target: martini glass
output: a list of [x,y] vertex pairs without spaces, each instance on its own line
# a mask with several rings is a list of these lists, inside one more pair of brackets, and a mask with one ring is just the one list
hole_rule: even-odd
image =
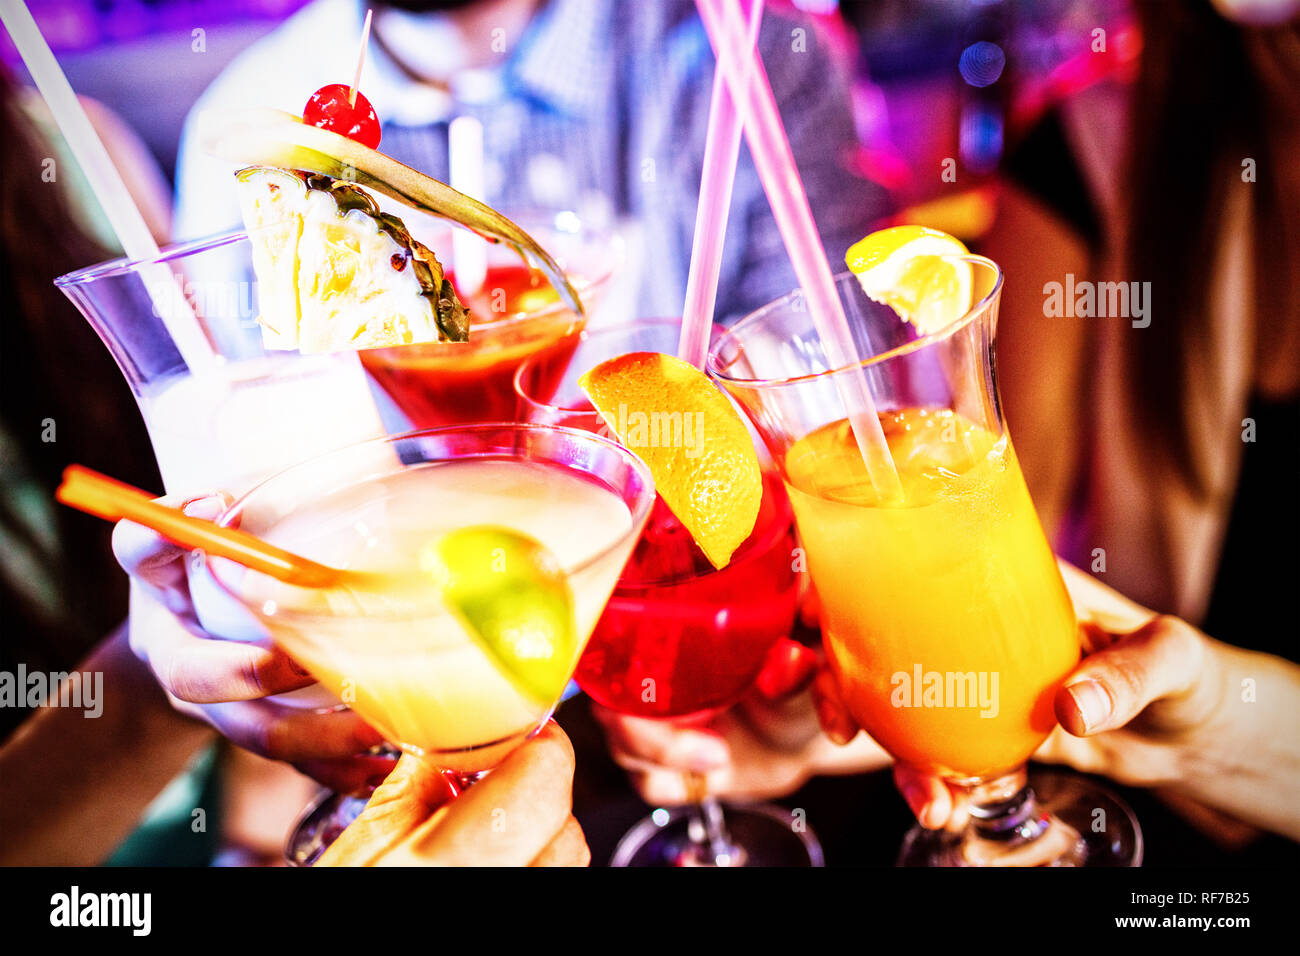
[[[797,609],[799,582],[794,566],[795,540],[789,501],[778,475],[769,467],[764,472],[764,496],[755,527],[724,570],[715,569],[661,498],[657,498],[647,526],[594,631],[575,673],[575,681],[594,700],[621,715],[701,724],[734,705],[752,688],[771,651],[791,633]],[[774,805],[723,803],[708,793],[703,775],[689,772],[685,779],[692,802],[683,807],[659,808],[624,835],[611,859],[615,866],[656,866],[821,865],[822,852],[813,832],[787,811]],[[525,360],[514,377],[521,418],[608,434],[608,429],[577,385],[577,377],[605,359],[635,351],[675,352],[681,327],[678,319],[645,320],[585,331],[566,369],[542,360]]]
[[[990,259],[958,257],[972,271],[975,303],[968,313],[927,336],[866,296],[854,275],[843,273],[835,281],[862,363],[845,369],[830,366],[801,291],[773,302],[737,323],[713,343],[708,369],[747,412],[780,465],[821,604],[824,645],[849,709],[858,724],[898,759],[969,790],[972,821],[960,835],[913,829],[898,860],[903,865],[1138,865],[1142,856],[1141,833],[1129,809],[1111,793],[1076,779],[1071,786],[1031,787],[1025,763],[1054,727],[1053,695],[1080,658],[1074,610],[1031,502],[1005,426],[996,382],[995,333],[1003,273]],[[901,499],[878,499],[847,420],[840,389],[850,377],[861,377],[871,392],[903,488]]]
[[[218,519],[311,559],[352,570],[411,571],[419,565],[421,551],[443,534],[476,525],[502,526],[535,538],[558,558],[572,590],[577,642],[566,665],[571,673],[651,510],[655,495],[649,471],[636,457],[612,441],[589,433],[548,426],[493,424],[418,431],[350,446],[287,469],[252,489]],[[252,613],[276,642],[398,748],[436,764],[462,789],[489,771],[546,722],[559,697],[541,699],[509,675],[431,586],[426,594],[379,594],[362,598],[291,587],[221,558],[202,559],[217,588]],[[322,854],[338,831],[310,815],[289,842],[290,861],[309,865]]]

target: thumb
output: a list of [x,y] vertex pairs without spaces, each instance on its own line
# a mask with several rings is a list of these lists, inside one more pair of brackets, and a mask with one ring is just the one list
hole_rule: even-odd
[[456,790],[450,779],[429,762],[404,754],[383,783],[375,790],[362,813],[338,837],[316,864],[324,866],[363,866],[373,864],[410,835],[440,807],[456,797]]
[[1080,625],[1086,631],[1102,631],[1094,635],[1085,634],[1085,643],[1105,648],[1086,658],[1056,694],[1055,703],[1056,718],[1067,731],[1076,736],[1088,736],[1123,726],[1156,701],[1182,695],[1192,690],[1204,667],[1205,641],[1196,629],[1177,618],[1161,615],[1152,618],[1131,633],[1116,636],[1088,622]]
[[828,666],[823,666],[814,679],[812,685],[813,700],[818,719],[823,731],[832,742],[842,746],[847,744],[857,735],[859,728],[844,702],[835,675]]

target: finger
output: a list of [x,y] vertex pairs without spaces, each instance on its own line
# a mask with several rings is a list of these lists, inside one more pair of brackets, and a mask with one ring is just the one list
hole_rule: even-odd
[[[184,559],[187,553],[186,549],[165,540],[152,530],[130,521],[119,521],[115,527],[112,538],[112,549],[119,563],[129,575],[159,589],[178,587],[185,582]],[[214,521],[227,506],[227,499],[219,493],[181,500],[171,496],[164,496],[155,500],[170,507],[180,507],[187,515]]]
[[591,854],[582,829],[576,818],[571,816],[556,836],[529,865],[536,867],[585,867],[590,865]]
[[176,698],[202,704],[251,700],[300,689],[315,684],[315,678],[291,657],[277,647],[248,642],[219,640],[189,627],[182,627],[171,637],[150,646],[150,665],[159,680]]
[[324,712],[292,707],[264,699],[249,701],[201,705],[200,709],[205,720],[236,744],[264,757],[294,763],[312,759],[342,758],[363,755],[369,750],[383,742],[382,736],[352,711],[346,709]]
[[818,657],[816,651],[790,638],[781,638],[770,650],[755,683],[756,689],[766,698],[774,700],[800,692],[811,683],[817,673]]
[[820,625],[821,608],[819,596],[810,579],[800,601],[799,614],[801,623],[805,626],[812,629],[818,629]]
[[334,842],[318,862],[316,866],[357,866],[372,865],[408,838],[440,808],[455,799],[456,791],[449,778],[432,764],[410,755],[403,755],[392,768],[388,776],[375,790],[363,811]]
[[812,684],[814,705],[819,722],[824,732],[831,741],[839,745],[846,745],[857,735],[859,728],[841,698],[837,681],[829,667],[823,667],[817,674]]
[[667,721],[627,717],[597,706],[592,709],[605,730],[611,751],[616,761],[630,769],[660,767],[683,771],[705,772],[725,766],[730,760],[730,751],[725,741],[716,733],[705,729],[684,728]]
[[1154,613],[1131,600],[1070,563],[1058,558],[1058,565],[1080,621],[1092,623],[1114,633],[1126,633],[1139,628],[1154,617]]
[[894,769],[894,780],[905,801],[922,827],[934,830],[945,828],[949,823],[954,811],[953,796],[940,777],[922,772],[906,764],[896,763]]
[[344,758],[312,759],[296,762],[295,768],[330,789],[340,793],[363,794],[380,786],[393,770],[397,761],[394,757],[379,755],[367,755]]
[[1162,615],[1157,617],[1111,646],[1086,658],[1057,693],[1055,700],[1056,715],[1062,726],[1075,736],[1085,736],[1124,726],[1154,701],[1188,692],[1194,687],[1202,670],[1205,651],[1204,641],[1195,629],[1178,619]]
[[503,763],[419,828],[415,834],[380,861],[381,865],[412,865],[432,863],[449,866],[525,866],[537,857],[564,825],[571,812],[574,754],[570,742],[554,722],[549,722],[537,736],[514,751]]

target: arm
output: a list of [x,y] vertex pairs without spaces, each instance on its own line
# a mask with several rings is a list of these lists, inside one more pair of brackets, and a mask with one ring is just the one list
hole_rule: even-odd
[[0,851],[0,865],[96,865],[109,855],[134,828],[146,807],[216,734],[173,710],[146,666],[131,653],[125,624],[106,638],[76,670],[102,674],[102,714],[89,719],[83,709],[46,706],[35,712],[0,749]]

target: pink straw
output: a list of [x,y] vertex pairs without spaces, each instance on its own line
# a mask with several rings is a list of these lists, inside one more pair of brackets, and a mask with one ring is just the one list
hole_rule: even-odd
[[[687,286],[678,356],[699,368],[704,368],[713,323],[723,244],[727,224],[742,131],[742,121],[727,87],[723,72],[720,68],[715,74],[708,120],[700,191]],[[745,49],[753,57],[763,10],[763,0],[750,0],[748,31]]]
[[[746,44],[745,23],[736,5],[726,0],[695,0],[734,102],[738,103],[747,140],[762,184],[832,369],[858,366],[860,360],[808,202],[761,58]],[[834,377],[873,487],[882,499],[901,497],[901,487],[867,383],[865,372]],[[742,61],[731,53],[749,48],[752,54]]]

